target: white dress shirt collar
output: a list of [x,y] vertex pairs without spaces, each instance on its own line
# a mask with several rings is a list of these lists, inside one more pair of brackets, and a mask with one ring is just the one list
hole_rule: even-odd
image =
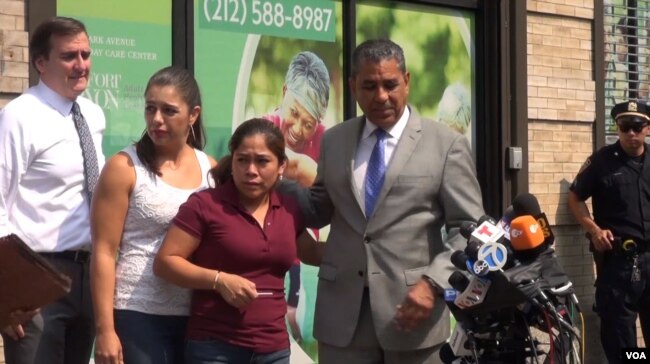
[[42,81],[39,81],[35,88],[35,92],[48,104],[54,109],[60,113],[64,117],[69,115],[73,106],[73,102],[57,93],[49,87]]
[[[392,128],[385,130],[390,138],[395,138],[393,139],[399,140],[405,128],[407,123],[410,116],[410,110],[407,106],[396,124]],[[365,125],[361,137],[361,141],[371,136],[378,127],[367,118],[365,120]]]

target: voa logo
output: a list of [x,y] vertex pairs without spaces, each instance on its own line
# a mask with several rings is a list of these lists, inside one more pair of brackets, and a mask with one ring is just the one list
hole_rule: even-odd
[[635,349],[623,349],[623,356],[624,362],[633,361],[646,361],[648,357],[646,352],[645,349],[637,348],[633,348]]

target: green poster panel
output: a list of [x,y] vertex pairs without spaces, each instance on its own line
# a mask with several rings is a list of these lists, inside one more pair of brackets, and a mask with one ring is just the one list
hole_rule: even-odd
[[142,0],[137,2],[124,0],[101,1],[93,0],[57,0],[57,15],[74,17],[84,22],[89,34],[92,52],[92,66],[89,86],[83,95],[97,103],[103,109],[106,116],[107,124],[103,146],[104,154],[109,157],[140,137],[145,128],[144,115],[144,89],[150,76],[159,69],[171,64],[171,0]]
[[389,38],[401,46],[405,54],[407,69],[411,75],[409,102],[423,116],[442,122],[464,135],[471,141],[475,140],[475,53],[474,39],[475,17],[473,12],[436,6],[409,4],[398,1],[390,1],[360,0],[356,8],[356,38],[358,43],[371,38]]
[[[308,52],[324,64],[329,80],[324,88],[330,92],[325,112],[318,118],[319,128],[325,130],[343,120],[343,89],[348,84],[342,81],[342,6],[340,1],[318,0],[265,1],[253,0],[194,0],[195,74],[201,88],[203,99],[203,114],[208,140],[207,153],[219,158],[228,153],[227,144],[234,129],[245,120],[255,117],[273,118],[287,138],[287,123],[280,111],[285,100],[284,92],[285,78],[292,59],[300,53]],[[317,360],[317,344],[313,336],[313,317],[316,294],[318,268],[298,263],[286,277],[287,295],[298,296],[297,306],[290,305],[287,320],[292,339],[292,363],[310,363]],[[327,238],[327,228],[310,232],[321,241]],[[302,154],[316,162],[318,158],[315,147]]]
[[[342,73],[341,44],[341,2],[325,0],[298,0],[283,2],[248,0],[227,1],[223,0],[194,0],[195,74],[201,88],[204,106],[203,115],[207,131],[208,145],[206,151],[218,159],[227,153],[227,142],[233,130],[238,124],[251,117],[263,115],[273,110],[281,102],[284,77],[291,58],[300,51],[313,51],[326,63],[332,80],[329,105],[324,123],[331,125],[342,120],[342,84],[339,79]],[[327,30],[322,24],[320,33],[313,29],[297,30],[287,23],[280,31],[275,26],[262,29],[254,29],[228,21],[235,13],[234,3],[240,3],[237,17],[241,16],[244,2],[249,12],[258,2],[261,9],[275,9],[282,3],[287,15],[299,7],[301,12],[333,13],[328,18]],[[231,3],[230,13],[226,13],[226,3]],[[253,18],[246,18],[248,23]]]

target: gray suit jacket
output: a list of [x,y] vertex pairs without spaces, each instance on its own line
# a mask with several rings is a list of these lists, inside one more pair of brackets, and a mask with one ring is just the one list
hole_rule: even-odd
[[[298,196],[310,226],[319,227],[332,223],[320,269],[315,315],[314,334],[317,339],[328,344],[343,347],[349,344],[356,329],[364,286],[367,279],[374,324],[381,346],[388,350],[408,350],[433,346],[446,340],[450,335],[449,315],[443,299],[438,296],[431,316],[413,332],[398,331],[393,321],[397,305],[401,303],[410,287],[424,275],[431,277],[440,287],[449,287],[447,280],[453,268],[449,258],[455,249],[463,249],[467,242],[458,234],[461,221],[475,221],[483,215],[481,195],[467,139],[440,123],[421,118],[412,108],[410,118],[388,166],[384,184],[372,216],[366,220],[353,180],[352,172],[357,145],[366,120],[362,117],[351,119],[329,129],[323,137],[316,181],[307,194]],[[444,224],[448,232],[447,244],[442,240],[441,231]]]

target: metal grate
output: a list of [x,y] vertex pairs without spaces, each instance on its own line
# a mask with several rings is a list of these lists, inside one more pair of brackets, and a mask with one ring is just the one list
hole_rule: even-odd
[[604,0],[605,68],[605,88],[606,138],[608,145],[617,139],[616,128],[610,116],[610,111],[614,104],[626,101],[630,99],[637,99],[645,103],[650,102],[650,43],[649,34],[650,0]]

